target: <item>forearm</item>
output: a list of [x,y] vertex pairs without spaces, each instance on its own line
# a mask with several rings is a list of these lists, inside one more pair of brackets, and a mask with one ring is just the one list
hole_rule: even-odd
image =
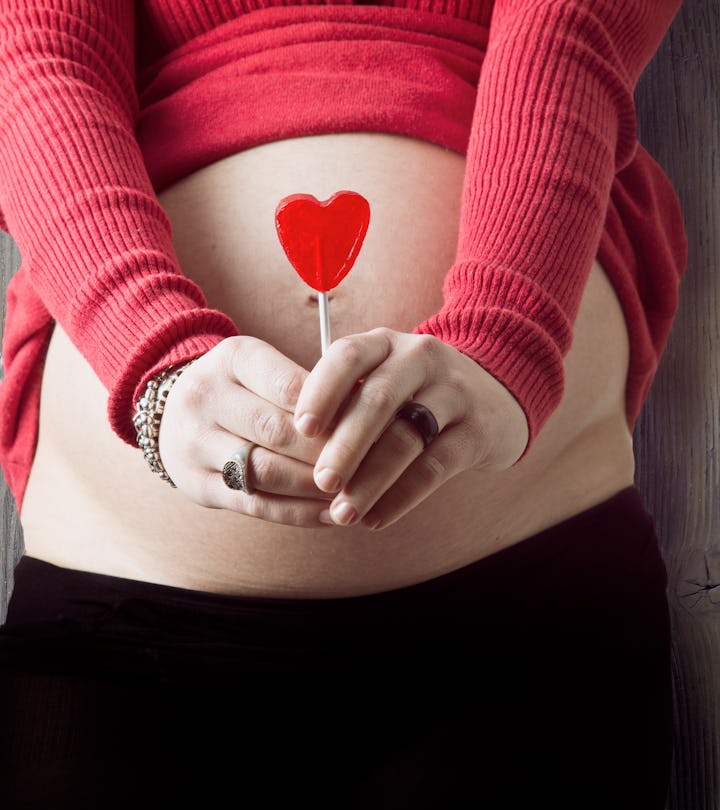
[[598,247],[614,175],[630,160],[636,147],[633,92],[638,76],[661,40],[679,4],[675,2],[622,3],[605,0],[584,3],[498,2],[494,11],[488,50],[482,71],[467,161],[457,258],[446,279],[444,309],[419,328],[449,342],[479,362],[508,388],[526,411],[532,440],[560,401],[563,390],[563,359],[572,342],[572,329],[580,298]]
[[76,3],[56,0],[52,2],[0,3],[0,205],[7,229],[15,238],[33,284],[44,305],[82,351],[109,392],[110,418],[118,434],[132,441],[131,404],[136,391],[155,370],[202,353],[236,330],[230,319],[207,309],[200,288],[181,275],[172,245],[169,222],[156,199],[133,132],[137,108],[133,71],[133,3],[89,4],[80,17]]

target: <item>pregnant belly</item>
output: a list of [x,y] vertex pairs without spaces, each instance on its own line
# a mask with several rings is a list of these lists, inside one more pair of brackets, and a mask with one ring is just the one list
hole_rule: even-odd
[[[626,331],[617,300],[600,267],[595,264],[584,295],[566,368],[566,392],[562,403],[523,461],[505,473],[464,472],[398,523],[376,534],[359,527],[313,530],[282,526],[193,504],[149,473],[139,452],[118,440],[105,421],[106,391],[59,326],[55,329],[44,370],[39,444],[21,514],[27,553],[60,565],[215,592],[310,596],[352,595],[402,586],[457,568],[515,542],[596,503],[633,481],[632,449],[623,406],[628,347]],[[329,296],[332,338],[381,326],[408,331],[440,307],[443,277],[454,256],[464,164],[462,157],[425,143],[385,135],[339,135],[297,139],[263,146],[218,162],[184,179],[160,196],[172,222],[174,242],[183,271],[204,289],[209,305],[229,313],[243,333],[264,339],[309,369],[319,359],[320,343],[316,294],[297,277],[282,251],[274,229],[274,208],[283,196],[303,191],[323,200],[342,188],[358,191],[369,200],[372,212],[370,229],[354,269]]]

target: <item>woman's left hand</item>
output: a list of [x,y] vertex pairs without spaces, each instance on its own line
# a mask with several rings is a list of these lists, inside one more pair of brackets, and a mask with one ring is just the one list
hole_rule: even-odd
[[[528,440],[527,420],[520,406],[504,386],[470,358],[432,336],[403,333],[383,328],[342,338],[332,343],[304,382],[295,411],[295,427],[308,438],[331,429],[331,434],[314,467],[315,482],[322,491],[336,494],[328,509],[320,516],[324,522],[350,526],[360,521],[369,528],[382,529],[405,515],[453,476],[470,469],[503,470],[508,468],[522,455]],[[426,448],[420,434],[410,421],[395,418],[399,408],[412,399],[429,409],[438,423],[439,433]]]

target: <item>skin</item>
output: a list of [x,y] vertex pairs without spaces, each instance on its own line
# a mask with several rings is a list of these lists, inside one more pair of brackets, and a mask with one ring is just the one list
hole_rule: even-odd
[[[242,335],[225,340],[191,365],[172,388],[162,420],[160,452],[177,490],[152,475],[137,448],[120,441],[106,420],[107,391],[58,323],[52,335],[43,372],[38,445],[21,513],[26,553],[57,565],[212,592],[301,598],[357,595],[400,587],[456,569],[517,542],[599,502],[632,483],[634,466],[624,400],[628,358],[627,332],[618,301],[600,265],[593,264],[574,325],[574,342],[565,360],[565,390],[562,401],[528,449],[525,415],[507,391],[475,362],[433,338],[411,332],[442,306],[442,282],[455,254],[464,162],[462,157],[426,143],[393,136],[351,134],[294,139],[265,145],[212,164],[163,191],[159,199],[173,226],[173,240],[182,272],[201,286],[209,306],[228,313]],[[359,191],[371,204],[371,224],[354,269],[330,295],[333,344],[320,358],[317,298],[290,268],[274,229],[274,208],[285,195],[303,191],[325,200],[340,188]],[[410,424],[392,417],[410,397],[424,403],[436,415],[441,433],[426,450]],[[254,442],[248,468],[257,492],[250,496],[226,488],[221,473],[224,463],[246,442]]]

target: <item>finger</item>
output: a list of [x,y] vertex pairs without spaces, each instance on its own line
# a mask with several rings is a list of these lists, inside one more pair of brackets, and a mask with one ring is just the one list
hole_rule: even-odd
[[347,399],[353,394],[358,382],[387,359],[392,350],[392,343],[389,330],[378,329],[369,332],[343,337],[333,342],[305,380],[295,408],[295,423],[298,430],[306,436],[314,436],[328,428]]
[[243,336],[223,342],[225,370],[229,379],[254,393],[262,399],[272,403],[284,411],[294,412],[298,397],[309,372],[269,344],[257,338]]
[[[172,391],[173,398],[166,408],[163,429],[167,423],[167,414],[178,412],[183,414],[182,441],[190,447],[188,453],[212,465],[213,455],[222,451],[213,438],[216,434],[237,436],[302,462],[314,465],[327,437],[319,436],[311,439],[299,434],[294,425],[292,413],[262,398],[258,394],[227,378],[218,382],[217,377],[195,376],[186,381],[181,378]],[[163,431],[160,439],[167,444],[167,432]]]
[[260,399],[250,392],[239,388],[232,395],[232,405],[223,409],[217,419],[217,425],[226,433],[243,438],[281,455],[309,464],[315,463],[325,443],[327,436],[318,436],[311,439],[299,434],[294,425],[292,414]]
[[238,490],[231,490],[225,484],[220,472],[214,472],[208,476],[205,491],[205,502],[201,505],[233,511],[265,521],[298,527],[319,528],[326,526],[319,518],[322,508],[322,502],[316,499],[277,495],[263,492],[259,490],[250,495]]
[[468,460],[465,449],[470,442],[467,433],[460,425],[447,429],[407,467],[394,483],[373,505],[362,517],[362,522],[366,527],[376,530],[385,528],[403,517],[450,479],[468,467]]
[[[421,402],[428,395],[421,387],[427,377],[423,364],[408,362],[405,355],[397,355],[390,358],[366,380],[349,403],[320,454],[315,465],[316,475],[315,479],[321,489],[328,491],[338,491],[349,482],[370,450],[394,420],[399,409],[411,399]],[[441,426],[451,419],[451,414],[442,406],[443,400],[452,403],[453,399],[436,395],[431,398],[431,406],[438,412],[436,418]],[[399,431],[401,436],[410,434],[400,426]]]
[[[434,442],[430,446],[430,450],[426,451],[424,438],[413,423],[406,419],[396,418],[386,429],[378,440],[370,449],[349,482],[335,498],[329,510],[329,517],[338,525],[349,525],[361,519],[396,481],[405,474],[409,466],[424,452],[432,452]],[[430,413],[437,413],[438,424],[443,425],[451,420],[450,402],[442,392],[442,387],[437,387],[431,391],[423,392],[422,398],[425,403],[433,403]]]
[[[246,476],[251,488],[270,494],[299,498],[312,498],[327,500],[329,496],[320,490],[314,482],[313,466],[276,453],[261,446],[252,445],[246,464]],[[227,434],[222,434],[212,443],[219,446],[222,442],[222,449],[214,453],[212,463],[205,468],[217,472],[221,472],[225,464],[233,458],[233,454],[244,445],[250,444]]]

